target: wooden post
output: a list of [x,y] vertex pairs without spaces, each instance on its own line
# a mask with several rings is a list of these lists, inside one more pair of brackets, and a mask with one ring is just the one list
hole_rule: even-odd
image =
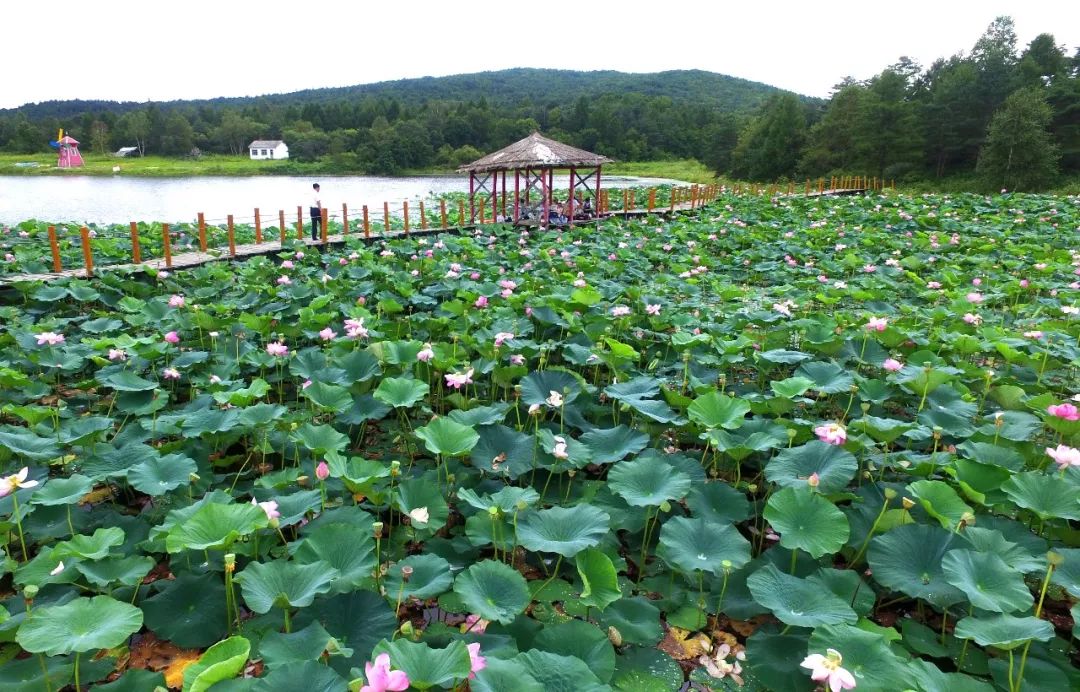
[[255,207],[254,212],[255,234],[255,242],[257,245],[262,243],[262,235],[261,222],[260,209]]
[[365,238],[370,238],[369,210],[367,205],[363,205],[362,209],[363,223],[363,231]]
[[297,240],[303,240],[303,210],[301,206],[297,206],[297,215],[296,236]]
[[200,251],[205,253],[207,250],[206,227],[204,212],[198,212],[199,238]]
[[284,249],[286,242],[286,235],[285,214],[284,210],[279,210],[279,231],[280,239],[279,243],[281,248]]
[[459,220],[458,224],[459,228],[465,228],[465,218],[464,201],[459,199]]
[[321,231],[320,235],[322,244],[325,245],[328,243],[328,229],[329,211],[327,207],[322,207],[321,210],[320,220]]
[[440,199],[440,206],[441,228],[445,230],[448,224],[447,221],[447,217],[446,204],[445,199]]
[[384,201],[384,216],[385,234],[389,235],[391,231],[391,223],[388,202]]
[[343,203],[342,208],[343,206],[343,231],[342,235],[344,236],[348,235],[349,229],[348,213],[348,209],[347,204]]
[[161,227],[162,229],[163,243],[164,259],[166,268],[172,268],[171,244],[170,225],[164,222]]
[[486,200],[482,200],[479,209],[479,222],[482,226],[486,221],[485,213],[486,209]]
[[406,199],[403,203],[404,225],[404,232],[407,237],[410,229],[409,222],[409,217],[408,202]]
[[62,271],[62,265],[58,243],[56,233],[55,225],[50,225],[48,228],[48,234],[52,256],[53,266],[54,272],[58,273]]
[[656,204],[656,188],[654,187],[649,189],[648,196],[648,200],[647,209],[650,215],[652,214],[655,208]]
[[[130,224],[130,232],[132,243],[132,249],[133,263],[137,264],[141,263],[141,250],[138,235],[138,227],[137,222],[132,221]],[[51,230],[54,227],[50,227]]]
[[92,250],[90,244],[89,230],[84,225],[80,230],[82,248],[84,259],[85,275],[89,278],[93,273],[93,263]]
[[677,188],[673,186],[671,189],[670,200],[670,212],[673,213],[675,208],[678,192]]
[[427,230],[427,222],[424,203],[423,201],[420,201],[420,214],[421,230]]
[[227,216],[227,234],[230,257],[236,257],[236,252],[235,237],[234,218],[231,214]]

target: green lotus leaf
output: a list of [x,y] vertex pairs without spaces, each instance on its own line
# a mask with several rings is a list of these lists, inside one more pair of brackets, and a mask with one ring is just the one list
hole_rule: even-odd
[[[448,561],[436,555],[410,555],[391,566],[385,578],[384,583],[388,596],[396,599],[399,595],[403,598],[414,597],[423,600],[434,598],[450,590],[454,581]],[[407,566],[413,569],[412,573],[407,582],[402,578],[402,569]]]
[[811,355],[800,351],[796,351],[780,349],[774,349],[768,351],[757,353],[756,357],[767,362],[779,364],[795,364],[810,359]]
[[842,491],[855,476],[858,468],[858,463],[853,455],[840,447],[817,440],[813,440],[803,445],[782,450],[765,466],[766,479],[783,487],[796,487],[805,486],[808,478],[816,473],[819,478],[818,491],[828,496]]
[[184,648],[202,648],[216,642],[226,633],[225,606],[225,589],[221,576],[210,573],[198,575],[187,573],[180,575],[160,592],[142,601],[141,606],[145,619],[146,626],[160,637]]
[[204,692],[217,683],[233,678],[243,670],[250,653],[250,642],[242,636],[232,636],[209,647],[196,662],[184,669],[183,678],[183,692]]
[[1020,507],[1031,510],[1042,520],[1057,518],[1061,519],[1080,520],[1080,503],[1077,499],[1076,488],[1055,475],[1048,475],[1037,472],[1017,473],[1002,485],[1002,489],[1014,503]]
[[348,591],[365,583],[372,578],[376,562],[374,551],[374,541],[370,531],[360,533],[353,527],[341,522],[321,525],[308,532],[294,554],[294,559],[301,564],[310,564],[322,561],[338,571],[339,575],[332,586],[332,591],[337,592]]
[[786,624],[801,627],[818,627],[824,625],[856,622],[859,618],[849,604],[831,592],[823,589],[818,584],[781,572],[771,563],[749,575],[747,585],[756,602],[767,608],[780,620]]
[[707,439],[717,451],[724,452],[738,462],[756,452],[779,448],[788,444],[787,432],[785,428],[765,418],[752,418],[737,429],[731,432],[721,429],[712,429],[707,432]]
[[423,440],[427,449],[430,453],[454,457],[463,456],[471,451],[476,445],[479,440],[479,436],[473,428],[456,422],[446,417],[434,419],[428,425],[415,429],[416,436]]
[[908,485],[909,492],[918,500],[927,513],[939,521],[944,529],[954,530],[964,517],[974,517],[973,509],[963,502],[953,488],[943,481],[921,480]]
[[557,553],[565,557],[573,557],[586,548],[595,547],[610,530],[608,514],[589,505],[578,505],[571,508],[555,507],[530,513],[524,522],[519,522],[519,543],[528,550]]
[[826,554],[838,552],[846,543],[850,534],[850,527],[844,514],[832,503],[807,486],[802,488],[787,487],[772,495],[764,511],[764,517],[780,535],[780,543],[784,548],[804,550],[816,559]]
[[503,425],[491,425],[478,428],[479,439],[471,452],[471,460],[474,466],[482,469],[495,471],[506,474],[512,479],[516,479],[522,475],[530,472],[534,467],[534,436],[525,434]]
[[307,423],[293,433],[293,437],[307,449],[316,454],[324,454],[331,451],[339,452],[347,446],[349,438],[329,425],[314,425]]
[[667,692],[681,688],[683,681],[683,672],[678,663],[669,655],[658,650],[633,646],[622,648],[617,660],[614,674],[610,682],[612,689],[618,692]]
[[1059,548],[1054,551],[1061,556],[1062,561],[1053,572],[1051,578],[1054,583],[1064,588],[1075,598],[1080,598],[1080,548]]
[[217,434],[227,432],[239,425],[239,411],[235,409],[203,409],[182,416],[181,429],[185,437],[196,437],[206,434]]
[[727,396],[717,391],[712,391],[695,399],[687,409],[687,414],[691,420],[706,428],[715,428],[736,429],[744,423],[746,414],[750,412],[750,405],[746,401]]
[[377,400],[370,393],[359,396],[354,396],[352,404],[348,410],[339,412],[334,420],[349,425],[358,425],[370,420],[380,420],[389,413],[391,407]]
[[869,616],[876,602],[875,592],[860,576],[858,572],[851,570],[841,570],[824,567],[807,577],[808,581],[819,584],[850,604],[860,617],[865,617]]
[[338,578],[338,572],[325,562],[302,564],[280,560],[263,563],[251,563],[235,576],[235,580],[241,584],[244,600],[250,609],[257,613],[266,613],[273,607],[303,607],[311,604],[316,595],[328,592],[334,579]]
[[856,688],[884,692],[896,692],[898,680],[908,680],[907,664],[891,649],[889,640],[880,633],[868,631],[850,624],[835,624],[816,628],[810,638],[808,648],[810,653],[824,653],[830,647],[840,652],[843,658],[843,665],[856,680]]
[[266,380],[257,377],[252,380],[249,386],[225,391],[214,392],[213,397],[218,404],[229,404],[235,407],[248,407],[252,402],[262,398],[272,389]]
[[722,524],[702,518],[673,517],[664,523],[661,529],[657,555],[672,567],[688,575],[700,570],[720,576],[726,570],[739,569],[750,560],[750,544],[731,523]]
[[833,394],[849,392],[854,382],[853,376],[845,369],[833,362],[819,361],[802,363],[795,371],[795,376],[804,377],[810,380],[814,383],[812,388],[826,394]]
[[593,674],[603,682],[610,681],[617,662],[615,652],[606,632],[595,626],[580,620],[572,620],[565,623],[546,626],[533,640],[532,648],[538,650],[565,656],[574,656],[584,661]]
[[127,392],[147,391],[155,389],[159,387],[158,383],[140,377],[134,373],[126,370],[115,371],[99,379],[100,383],[115,390]]
[[528,374],[521,382],[521,401],[527,406],[536,405],[545,406],[552,391],[559,393],[565,405],[572,403],[581,393],[581,387],[577,379],[568,372],[555,369],[548,369]]
[[613,428],[604,429],[598,428],[594,429],[582,435],[580,441],[590,449],[593,463],[600,464],[613,463],[643,451],[648,446],[649,437],[624,425],[620,425]]
[[737,523],[748,519],[751,515],[750,503],[744,494],[725,482],[707,482],[693,484],[685,500],[687,506],[693,515],[701,517],[718,524]]
[[[964,536],[968,541],[973,549],[979,552],[993,554],[1001,558],[1010,569],[1022,574],[1034,572],[1046,572],[1046,561],[1045,554],[1036,555],[1018,544],[1006,539],[1001,531],[975,526],[969,526],[964,529]],[[1056,575],[1059,570],[1054,570]]]
[[191,481],[191,476],[196,473],[197,467],[194,460],[179,454],[171,454],[164,456],[146,460],[130,468],[127,475],[128,481],[135,489],[152,496],[159,496],[182,486],[188,485]]
[[458,640],[441,649],[433,648],[426,643],[418,643],[403,639],[398,639],[392,642],[383,641],[376,646],[373,652],[376,656],[383,653],[388,654],[393,667],[404,671],[408,676],[411,686],[419,690],[423,690],[468,678],[471,671],[471,660],[465,642]]
[[431,481],[430,477],[402,481],[396,488],[395,503],[399,510],[405,514],[421,509],[426,509],[428,513],[428,520],[425,524],[410,516],[411,526],[418,530],[436,530],[445,525],[449,517],[449,508],[445,499],[441,493],[437,484]]
[[514,620],[526,607],[530,601],[529,588],[523,576],[508,565],[492,560],[483,560],[472,565],[456,577],[453,591],[460,596],[470,611],[486,619],[507,624]]
[[661,460],[640,458],[632,461],[621,461],[612,466],[608,474],[608,481],[611,491],[620,496],[631,506],[643,507],[656,507],[667,501],[681,500],[691,488],[691,478]]
[[467,411],[456,409],[447,414],[449,419],[459,424],[475,428],[475,427],[498,424],[504,421],[507,413],[510,409],[510,405],[504,402],[500,402],[490,406],[480,406],[472,408]]
[[291,633],[272,632],[264,636],[259,643],[259,656],[271,670],[277,667],[298,664],[307,661],[317,661],[329,647],[336,645],[331,643],[333,638],[319,622],[313,621],[305,627]]
[[53,559],[60,560],[71,557],[75,557],[87,560],[98,560],[107,556],[113,548],[124,543],[125,533],[121,528],[115,527],[97,529],[92,536],[82,535],[75,535],[70,540],[59,543],[55,546],[52,555]]
[[954,634],[958,639],[972,639],[981,646],[991,646],[1005,650],[1012,650],[1030,641],[1048,641],[1054,637],[1054,627],[1048,621],[1033,617],[1018,617],[1004,614],[990,616],[966,617],[957,622]]
[[643,595],[617,600],[605,609],[599,618],[600,624],[607,628],[616,628],[625,643],[651,647],[663,638],[664,632],[661,626],[661,610]]
[[17,455],[31,461],[46,461],[62,455],[60,448],[56,443],[55,439],[43,438],[24,428],[13,426],[4,426],[0,431],[0,448],[4,448]]
[[948,552],[943,559],[942,567],[947,581],[962,591],[976,608],[993,612],[1008,613],[1025,610],[1033,606],[1033,598],[1020,573],[1012,570],[998,555],[963,549],[955,549]]
[[953,586],[946,580],[942,565],[945,554],[951,549],[962,546],[963,542],[956,535],[937,526],[907,524],[895,528],[872,539],[868,553],[868,561],[876,581],[888,588],[914,598],[920,598],[940,608],[946,607],[964,601],[964,593]]
[[523,665],[512,660],[504,660],[496,658],[487,658],[487,666],[477,673],[475,679],[470,681],[470,689],[474,692],[545,692],[545,688],[534,678],[527,671]]
[[268,522],[267,517],[262,508],[248,503],[226,504],[209,502],[198,507],[196,511],[170,528],[166,536],[166,550],[171,553],[190,550],[225,549],[238,539],[266,526]]
[[345,372],[348,383],[365,382],[382,373],[378,359],[368,350],[356,349],[339,358],[338,363]]
[[655,400],[661,393],[661,380],[648,376],[635,378],[626,382],[610,385],[604,389],[604,393],[613,399],[622,403],[641,414],[659,423],[674,423],[680,421],[679,415],[664,402]]
[[429,389],[428,383],[409,378],[384,378],[373,393],[375,399],[389,406],[396,408],[413,406],[427,396]]
[[317,660],[308,660],[284,666],[276,666],[265,676],[256,680],[250,688],[250,692],[278,692],[284,690],[304,690],[304,692],[345,692],[349,689],[347,681],[332,668]]
[[585,662],[575,656],[565,656],[535,649],[520,654],[511,660],[524,666],[529,675],[538,681],[547,692],[610,692],[610,688],[600,680]]
[[[317,621],[342,644],[347,646],[354,652],[347,660],[349,665],[363,668],[363,661],[370,660],[373,647],[381,640],[390,637],[397,630],[399,623],[393,609],[383,597],[371,591],[356,590],[327,597],[319,598],[311,605],[301,611],[294,621],[296,627],[302,627],[312,621]],[[347,666],[343,672],[349,672]]]
[[579,601],[587,607],[594,607],[602,611],[609,605],[623,597],[618,585],[617,573],[610,557],[598,549],[590,548],[579,553],[576,557],[576,567],[583,586]]
[[134,585],[141,583],[142,579],[153,569],[156,563],[152,557],[132,555],[123,557],[113,556],[93,561],[84,561],[75,563],[74,567],[90,584],[100,587],[105,587],[111,584]]
[[793,692],[812,692],[816,687],[807,674],[807,669],[801,667],[799,657],[789,655],[793,651],[806,652],[808,644],[806,635],[792,634],[782,634],[760,628],[746,640],[746,662],[742,665],[752,678],[771,690],[789,690]]
[[346,388],[341,386],[322,382],[314,382],[301,391],[304,396],[317,406],[331,411],[340,412],[347,410],[352,404],[352,396]]
[[[13,659],[0,666],[0,688],[8,692],[39,692],[46,689],[61,690],[73,680],[73,661],[69,658],[31,656],[24,659]],[[153,688],[140,688],[136,690],[124,690],[121,692],[140,692],[144,689]],[[163,677],[158,673],[158,677],[164,685]]]
[[93,481],[88,477],[78,474],[73,474],[66,478],[51,479],[32,494],[31,502],[38,505],[49,506],[75,504],[93,489]]
[[60,606],[45,606],[36,608],[25,618],[16,635],[16,642],[28,652],[53,656],[114,648],[124,643],[130,635],[138,631],[143,625],[143,612],[138,608],[105,595],[91,598],[78,598]]
[[792,399],[803,394],[814,386],[814,381],[805,377],[796,376],[780,380],[774,380],[770,382],[770,388],[776,396],[786,399]]

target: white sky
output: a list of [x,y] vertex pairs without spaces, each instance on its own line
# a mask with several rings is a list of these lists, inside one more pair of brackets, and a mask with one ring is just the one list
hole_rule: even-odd
[[[242,96],[520,67],[651,72],[673,69],[700,69],[753,80],[813,96],[826,96],[843,77],[868,78],[906,54],[927,66],[936,58],[969,51],[996,15],[1013,17],[1021,49],[1039,33],[1050,32],[1070,56],[1080,44],[1080,3],[1075,0],[914,0],[866,3],[774,0],[729,3],[703,0],[652,3],[563,0],[524,3],[405,0],[400,2],[200,0],[164,3],[153,0],[53,0],[49,2],[0,1],[0,109],[46,100],[73,98],[146,101]],[[563,31],[580,38],[563,40]]]

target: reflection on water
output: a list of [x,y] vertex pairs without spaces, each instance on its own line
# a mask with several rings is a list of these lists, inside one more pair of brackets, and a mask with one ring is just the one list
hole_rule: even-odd
[[[348,204],[351,218],[358,218],[363,205],[368,205],[374,217],[381,218],[383,202],[388,202],[392,210],[401,208],[403,201],[410,200],[410,214],[418,201],[433,194],[468,191],[468,176],[418,176],[414,177],[332,176],[198,177],[165,178],[64,176],[20,177],[0,176],[0,222],[10,224],[33,218],[54,222],[123,223],[134,221],[156,221],[175,222],[192,221],[203,211],[208,222],[224,221],[227,215],[233,214],[237,222],[251,222],[255,207],[272,224],[282,209],[290,221],[295,218],[298,206],[307,212],[314,182],[320,182],[324,206],[339,215],[343,204]],[[667,179],[612,177],[602,179],[604,188],[641,187],[673,183]],[[568,178],[556,176],[555,187],[565,189],[568,185]],[[507,176],[507,190],[510,200],[513,195],[513,177]]]

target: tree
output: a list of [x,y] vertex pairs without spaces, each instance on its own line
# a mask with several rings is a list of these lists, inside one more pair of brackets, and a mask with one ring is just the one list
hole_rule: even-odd
[[732,168],[734,175],[754,180],[771,181],[783,177],[794,176],[806,133],[806,115],[797,95],[787,92],[771,95],[757,115],[742,132],[732,155],[733,164]]
[[921,144],[918,132],[915,106],[908,98],[908,78],[903,74],[888,69],[871,79],[859,109],[859,119],[855,127],[855,146],[858,153],[858,162],[877,177],[894,177],[899,171],[909,170],[921,157]]
[[117,124],[118,128],[130,142],[134,142],[140,156],[144,156],[151,129],[150,118],[144,110],[130,112],[121,117]]
[[1040,89],[1026,88],[1017,91],[1008,97],[1003,106],[993,117],[986,142],[981,151],[977,169],[988,188],[1000,187],[1020,191],[1036,191],[1044,189],[1051,184],[1057,172],[1058,152],[1048,130],[1053,112]]
[[161,153],[165,155],[187,155],[194,146],[194,130],[185,116],[177,111],[171,111],[165,119],[161,140]]
[[863,109],[862,104],[866,97],[866,88],[860,84],[850,83],[842,86],[834,93],[821,119],[810,128],[807,145],[799,169],[807,175],[816,176],[850,172],[856,165],[855,126]]
[[91,125],[90,132],[90,139],[91,149],[98,154],[104,154],[108,151],[109,129],[107,124],[101,120],[94,120]]

